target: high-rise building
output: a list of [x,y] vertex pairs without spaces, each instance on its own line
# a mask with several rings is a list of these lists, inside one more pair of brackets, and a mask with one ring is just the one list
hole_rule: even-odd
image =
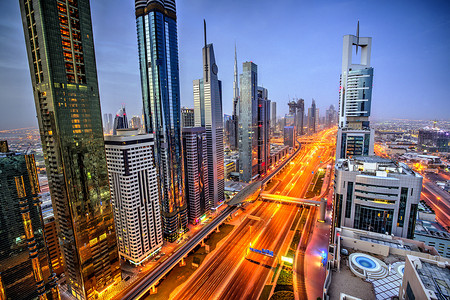
[[224,200],[224,187],[225,183],[224,176],[224,155],[223,132],[222,95],[222,88],[221,81],[217,78],[218,69],[215,60],[213,44],[207,44],[206,37],[206,24],[204,21],[204,32],[203,63],[203,79],[194,80],[194,101],[195,127],[204,127],[206,130],[208,155],[209,197],[213,208],[216,207]]
[[130,122],[130,128],[135,128],[141,130],[142,126],[141,118],[138,116],[133,116],[130,121],[129,124]]
[[183,233],[187,231],[187,204],[183,195],[184,189],[181,137],[181,122],[178,50],[176,7],[175,0],[136,0],[135,2],[139,56],[144,113],[144,121],[146,132],[155,134],[155,163],[158,169],[159,176],[161,209],[164,238],[172,243]]
[[270,110],[271,102],[268,98],[268,90],[262,87],[258,87],[258,106],[257,110],[258,124],[257,128],[258,150],[258,171],[259,175],[263,175],[267,173],[267,170],[269,166],[270,148],[270,141],[269,137],[270,127]]
[[315,133],[317,129],[317,111],[315,101],[316,100],[312,99],[312,104],[310,108],[308,108],[308,129],[309,133]]
[[135,265],[139,265],[157,251],[163,245],[163,240],[159,198],[157,171],[154,162],[154,134],[139,134],[137,128],[117,129],[117,135],[105,135],[105,144],[112,203],[114,211],[114,218],[117,235],[117,243],[121,258]]
[[117,112],[114,120],[113,131],[113,135],[116,135],[118,129],[124,129],[128,128],[128,122],[127,115],[125,110],[125,106],[122,106],[120,110]]
[[356,156],[351,159],[341,159],[336,161],[335,174],[335,227],[343,226],[381,233],[391,234],[412,239],[414,236],[417,208],[420,198],[422,183],[422,177],[410,169],[407,165],[390,160],[375,156]]
[[426,128],[422,129],[419,129],[418,136],[418,148],[420,151],[431,152],[450,152],[450,133],[446,131],[435,128]]
[[276,130],[277,117],[276,115],[277,111],[276,106],[277,103],[275,101],[271,101],[271,106],[270,111],[271,115],[270,120],[271,124],[271,131],[273,134]]
[[209,191],[208,172],[207,139],[206,130],[202,127],[185,127],[183,130],[183,142],[185,173],[185,194],[187,199],[188,207],[189,222],[196,224],[200,221],[201,216],[208,212],[211,208],[211,204]]
[[[372,37],[359,37],[359,23],[358,21],[357,35],[344,35],[343,46],[342,71],[340,80],[339,101],[339,125],[336,152],[336,159],[349,157],[353,155],[373,155],[373,149],[374,133],[369,124],[369,120],[371,109],[372,94],[373,74],[373,69],[370,65],[371,47]],[[359,49],[361,49],[360,60],[359,64],[353,63],[352,59],[353,46],[355,46],[357,55]],[[353,145],[356,139],[356,148],[348,147]]]
[[44,226],[41,214],[40,200],[38,196],[40,189],[35,162],[34,155],[26,155],[10,152],[5,141],[0,154],[0,277],[0,299],[48,299],[59,299],[59,293],[56,281],[56,276],[53,272],[51,263],[49,259],[44,234]]
[[283,132],[284,145],[291,147],[294,147],[295,145],[295,127],[293,126],[285,126]]
[[334,105],[330,105],[329,109],[326,110],[326,117],[325,115],[326,122],[325,120],[326,127],[331,127],[337,124],[337,116],[338,116],[336,111]]
[[187,127],[194,127],[195,125],[194,113],[194,109],[190,108],[182,107],[181,110],[181,126],[182,128]]
[[257,121],[258,103],[257,80],[257,65],[252,62],[243,62],[243,73],[240,78],[240,85],[241,87],[239,105],[239,170],[242,182],[250,182],[258,177],[258,156]]
[[49,255],[49,259],[52,267],[53,272],[58,276],[64,272],[64,263],[62,254],[61,249],[59,243],[57,232],[56,221],[52,210],[51,213],[42,213],[43,217],[44,226],[45,240]]
[[305,115],[304,99],[298,99],[297,102],[297,134],[299,135],[303,135],[304,133],[304,113]]
[[235,47],[235,54],[234,69],[233,92],[233,110],[231,126],[230,131],[230,146],[231,150],[237,150],[239,146],[239,105],[240,107],[239,101],[240,95],[239,91],[238,76],[238,69],[237,58],[236,45]]
[[120,279],[121,275],[109,189],[96,68],[90,8],[89,1],[55,0],[20,0],[20,6],[38,121],[49,184],[61,247],[64,256],[66,281],[69,293],[80,299],[92,298],[107,287]]

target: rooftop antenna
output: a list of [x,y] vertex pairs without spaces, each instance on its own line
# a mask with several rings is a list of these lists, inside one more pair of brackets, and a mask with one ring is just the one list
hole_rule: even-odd
[[357,24],[356,38],[357,36],[356,49],[356,55],[358,54],[359,40],[359,18]]
[[204,64],[205,72],[205,82],[208,82],[208,59],[207,55],[208,53],[207,48],[207,44],[206,27],[206,22],[204,18],[204,42],[205,60]]

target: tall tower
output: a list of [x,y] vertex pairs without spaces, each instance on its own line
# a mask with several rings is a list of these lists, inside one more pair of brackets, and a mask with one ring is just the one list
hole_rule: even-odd
[[123,105],[120,110],[117,113],[114,120],[113,131],[113,135],[116,135],[117,131],[117,129],[124,129],[128,128],[128,121],[126,113],[125,108]]
[[[373,155],[374,134],[369,125],[369,120],[371,109],[373,77],[373,69],[370,65],[371,47],[372,37],[359,37],[359,22],[358,20],[357,31],[357,35],[345,35],[343,41],[343,47],[342,70],[340,82],[339,99],[339,116],[336,159],[357,155]],[[360,50],[360,63],[353,63],[353,48],[357,55]]]
[[234,70],[233,93],[233,104],[232,127],[231,135],[230,139],[231,141],[230,145],[232,150],[236,150],[238,149],[239,137],[238,122],[239,112],[239,96],[240,98],[239,92],[238,77],[238,73],[237,56],[236,45],[235,48],[235,53]]
[[258,105],[257,78],[257,65],[252,62],[245,62],[243,65],[243,73],[240,78],[241,92],[239,103],[239,169],[241,181],[250,182],[258,177],[258,150],[257,127],[258,117],[257,119]]
[[205,44],[203,48],[203,79],[198,80],[194,80],[194,104],[195,126],[206,128],[207,147],[209,194],[209,198],[211,202],[211,207],[215,207],[224,200],[224,155],[223,132],[222,95],[222,88],[221,81],[217,78],[218,69],[215,60],[213,44],[207,44],[206,35],[206,22],[204,22],[204,40]]
[[268,90],[263,87],[258,87],[258,102],[257,115],[258,121],[257,131],[258,147],[258,173],[262,175],[266,174],[269,165],[270,149],[269,137],[270,127],[270,110],[271,102],[268,98]]
[[121,276],[110,195],[103,135],[90,9],[89,1],[55,0],[20,0],[20,6],[38,121],[48,177],[50,191],[65,263],[65,273],[69,292],[79,299],[94,298],[97,294],[111,284],[119,280]]
[[179,236],[187,230],[187,204],[183,195],[184,188],[181,139],[179,67],[178,58],[176,7],[175,0],[136,0],[135,3],[142,92],[144,112],[144,120],[146,132],[155,134],[155,162],[158,167],[164,238],[171,242],[175,241]]

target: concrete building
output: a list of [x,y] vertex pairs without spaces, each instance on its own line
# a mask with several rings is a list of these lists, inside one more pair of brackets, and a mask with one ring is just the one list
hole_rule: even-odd
[[114,214],[114,220],[117,233],[117,244],[121,258],[135,265],[139,265],[161,248],[163,241],[157,171],[154,161],[154,151],[155,143],[153,134],[139,134],[137,129],[117,129],[117,135],[105,135],[105,144],[111,195]]
[[187,203],[183,194],[185,190],[184,186],[182,158],[181,106],[180,91],[176,4],[175,0],[158,1],[154,0],[135,0],[135,7],[142,92],[144,115],[144,122],[147,133],[154,133],[155,143],[155,162],[158,172],[160,188],[161,210],[164,238],[171,243],[177,239],[188,230],[187,226],[188,220]]
[[[338,137],[336,151],[336,159],[347,158],[353,155],[373,155],[373,148],[374,132],[370,128],[369,123],[369,119],[371,111],[373,76],[373,69],[370,65],[371,47],[372,37],[359,37],[359,21],[358,24],[357,35],[345,35],[343,41],[342,74],[341,72],[339,95],[339,122]],[[363,152],[348,153],[344,149],[356,139],[360,144],[361,136],[364,137],[362,143],[369,143],[367,147],[361,148]],[[361,59],[359,64],[352,62],[354,45],[357,53],[361,51]],[[367,149],[368,153],[364,153]]]
[[[121,280],[121,274],[108,181],[108,176],[103,135],[101,107],[100,103],[90,6],[89,1],[20,0],[21,13],[35,105],[49,185],[65,266],[65,273],[68,293],[79,299],[87,299],[96,297],[107,287]],[[100,263],[93,266],[93,260]]]
[[240,77],[240,81],[241,91],[239,105],[239,170],[242,182],[250,182],[254,180],[258,177],[258,162],[257,149],[258,145],[257,132],[257,124],[258,120],[257,115],[258,109],[257,76],[257,65],[252,62],[245,62],[243,65],[243,73]]
[[188,212],[189,222],[196,225],[199,221],[201,216],[208,212],[212,206],[209,191],[207,144],[207,137],[205,128],[201,127],[185,127],[183,130],[183,137],[185,184],[185,193],[188,205]]
[[194,113],[194,109],[185,107],[182,107],[181,110],[181,126],[182,128],[187,127],[194,127],[195,125]]
[[450,299],[450,264],[448,260],[444,261],[437,261],[433,259],[429,259],[412,255],[407,255],[406,257],[402,282],[399,292],[399,299],[421,299],[425,300],[446,299]]
[[370,129],[359,129],[343,128],[339,128],[338,130],[336,152],[336,159],[343,158],[351,158],[355,156],[363,156],[374,155],[374,130],[369,128]]
[[213,44],[207,44],[206,37],[206,23],[204,23],[204,31],[203,64],[203,79],[194,80],[194,101],[195,123],[195,127],[204,127],[206,130],[208,156],[207,154],[208,167],[209,197],[212,207],[216,207],[225,199],[224,192],[225,179],[224,174],[224,153],[223,130],[222,95],[222,85],[220,80],[218,80],[218,69],[215,60]]
[[[429,246],[431,246],[435,248],[442,257],[450,258],[450,234],[445,230],[435,221],[418,219],[416,223],[414,238],[415,240],[423,242]],[[421,215],[419,212],[419,216]]]
[[362,156],[349,159],[337,160],[335,168],[335,182],[334,186],[335,194],[335,215],[335,227],[343,226],[381,233],[386,233],[412,239],[414,236],[415,224],[422,185],[422,177],[410,169],[407,165],[390,160],[375,156]]
[[268,98],[268,90],[262,87],[258,87],[258,106],[257,110],[258,120],[257,132],[258,144],[258,172],[260,176],[265,175],[267,171],[269,165],[270,147],[270,140],[269,136],[270,130],[270,110],[271,102]]

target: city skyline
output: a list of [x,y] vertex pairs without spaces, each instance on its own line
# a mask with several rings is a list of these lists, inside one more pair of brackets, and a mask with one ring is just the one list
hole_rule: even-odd
[[[339,55],[342,36],[346,34],[355,34],[357,19],[353,16],[362,16],[364,10],[370,9],[373,13],[360,18],[360,35],[371,36],[377,41],[373,46],[373,65],[377,65],[374,98],[378,105],[372,110],[374,119],[386,118],[441,119],[448,115],[449,110],[445,103],[444,69],[438,65],[449,65],[449,59],[445,54],[450,42],[437,37],[449,35],[446,26],[449,20],[445,13],[450,8],[446,2],[430,4],[421,3],[391,3],[378,8],[369,4],[360,4],[356,7],[352,7],[356,2],[352,1],[327,5],[323,2],[318,4],[298,5],[288,1],[282,8],[267,10],[268,2],[262,2],[248,18],[248,23],[239,16],[252,4],[249,0],[229,5],[218,3],[212,4],[199,1],[189,5],[179,3],[179,31],[181,105],[193,107],[191,81],[201,75],[195,64],[201,57],[197,49],[201,45],[202,17],[209,19],[210,36],[221,35],[215,46],[217,64],[222,66],[220,76],[223,82],[223,95],[224,113],[232,114],[234,46],[236,42],[239,61],[238,65],[247,60],[258,61],[260,66],[266,71],[259,76],[261,84],[270,89],[272,100],[279,103],[278,114],[283,116],[288,110],[288,97],[300,97],[308,101],[313,97],[322,111],[332,103],[337,108],[338,99],[336,95],[339,85],[337,78],[340,72]],[[98,73],[103,113],[113,112],[124,102],[132,115],[141,115],[141,101],[133,3],[124,1],[105,4],[92,2],[92,14],[97,56]],[[0,129],[37,126],[32,101],[32,93],[27,74],[26,53],[23,48],[23,36],[18,3],[3,3],[1,31],[3,53],[0,57],[5,108],[0,116]],[[271,34],[280,30],[279,25],[259,20],[258,12],[268,11],[267,18],[278,18],[285,14],[289,22],[281,35]],[[252,33],[267,32],[267,46],[262,48],[252,47]],[[225,19],[216,17],[224,11],[234,12],[235,17]],[[123,20],[119,25],[106,22],[106,18]],[[330,44],[326,47],[316,47],[323,38]],[[290,47],[280,48],[281,42],[288,42]],[[281,67],[284,76],[274,75]],[[297,18],[309,26],[298,25]],[[386,18],[377,18],[378,13],[383,13]],[[221,28],[230,28],[226,33],[220,32]],[[272,60],[262,59],[272,56],[276,58]],[[434,105],[445,109],[434,110]],[[257,18],[256,30],[252,25]],[[321,18],[313,19],[320,12]],[[402,72],[392,72],[393,68]],[[413,85],[417,89],[407,89]],[[121,85],[115,83],[120,79]],[[276,57],[288,58],[282,60]]]

